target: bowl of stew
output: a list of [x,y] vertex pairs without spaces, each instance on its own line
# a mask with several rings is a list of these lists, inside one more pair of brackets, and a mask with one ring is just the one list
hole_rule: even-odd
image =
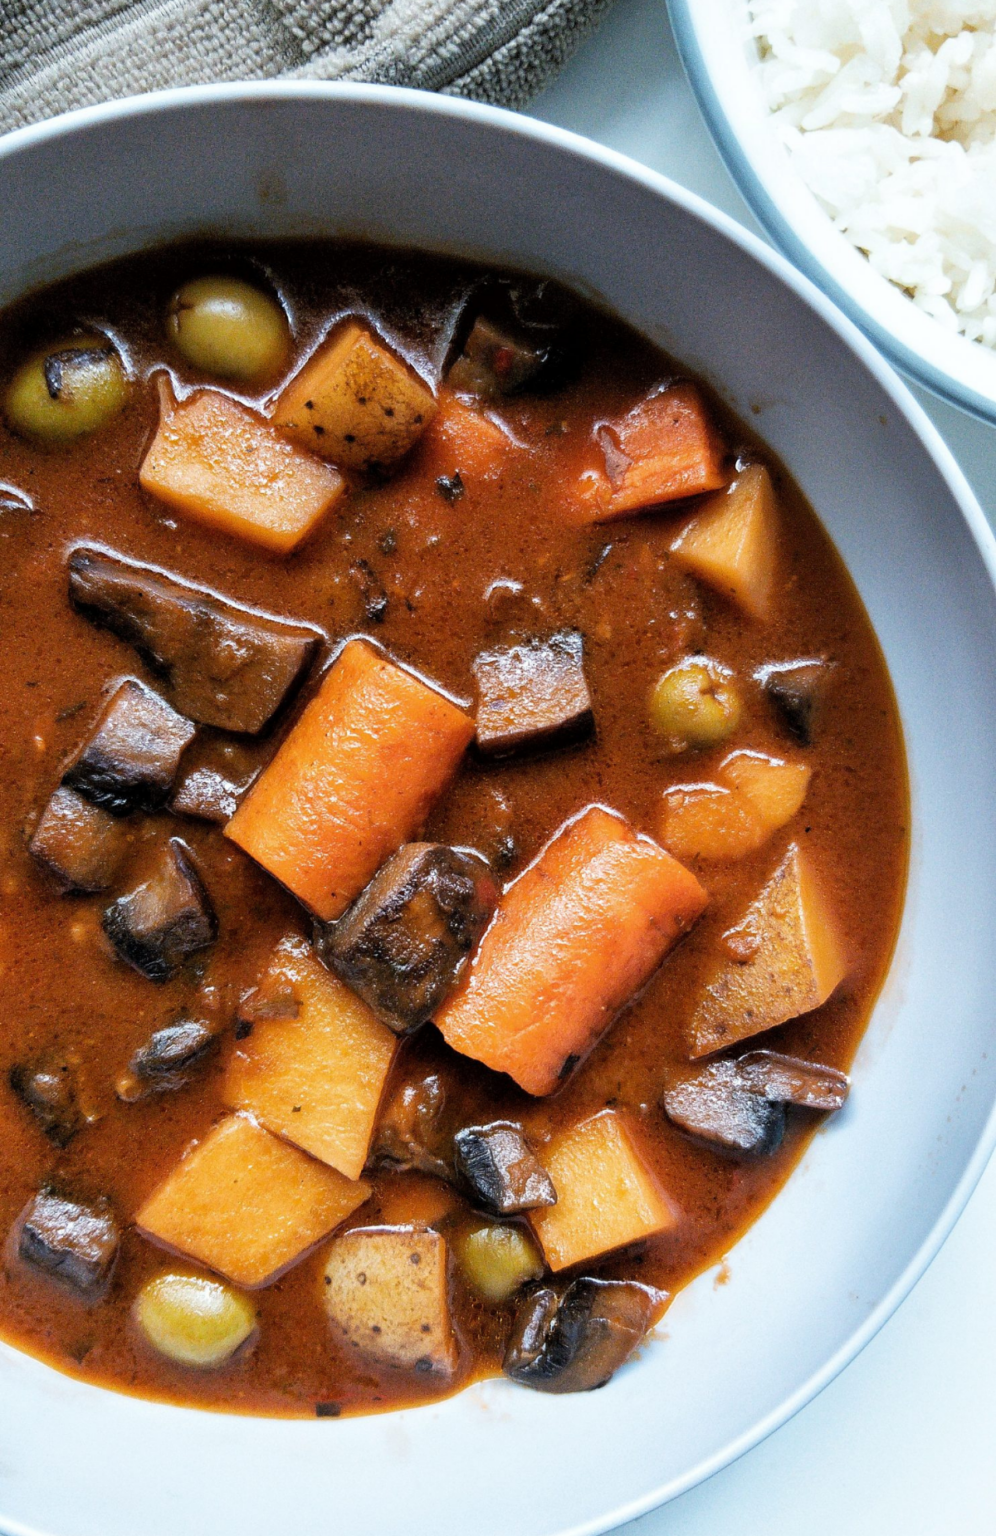
[[992,1145],[990,910],[996,855],[986,816],[996,760],[993,540],[959,473],[913,400],[848,322],[778,258],[688,193],[585,141],[490,109],[378,87],[193,88],[71,115],[2,141],[0,185],[9,224],[0,273],[2,716],[0,1335],[0,1517],[9,1529],[56,1536],[175,1528],[554,1533],[604,1530],[691,1486],[766,1434],[844,1366],[912,1286],[967,1198]]

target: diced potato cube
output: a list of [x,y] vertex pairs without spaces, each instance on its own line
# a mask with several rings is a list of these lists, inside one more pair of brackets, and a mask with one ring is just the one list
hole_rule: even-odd
[[333,1242],[324,1273],[323,1300],[331,1322],[348,1346],[368,1363],[449,1378],[457,1366],[457,1348],[449,1311],[447,1243],[436,1231],[401,1226],[352,1229]]
[[681,566],[733,601],[753,619],[766,621],[771,615],[777,559],[778,521],[777,505],[770,475],[765,466],[757,464],[747,467],[726,490],[709,499],[671,543],[670,553]]
[[679,860],[719,860],[736,859],[761,846],[766,836],[765,828],[755,808],[745,796],[733,789],[712,783],[677,785],[666,790],[663,794],[658,836],[665,848]]
[[244,1115],[232,1115],[221,1122],[184,1157],[138,1212],[135,1223],[145,1234],[172,1249],[196,1259],[242,1287],[257,1288],[276,1278],[351,1214],[370,1195],[366,1183],[352,1181],[276,1137]]
[[832,915],[805,855],[794,843],[739,925],[733,931],[743,955],[721,962],[707,984],[689,1025],[690,1053],[694,1058],[716,1051],[817,1008],[826,1001],[847,973],[847,961]]
[[309,360],[283,391],[273,412],[272,421],[308,449],[351,469],[364,470],[391,465],[409,451],[436,413],[436,401],[430,388],[365,325],[353,319],[336,331]]
[[600,424],[595,435],[603,462],[583,475],[576,493],[577,508],[584,521],[609,521],[662,504],[719,489],[728,478],[724,465],[725,450],[699,389],[691,383],[677,383],[650,395],[622,418]]
[[346,483],[333,467],[302,451],[247,408],[220,392],[205,389],[178,404],[162,389],[159,427],[140,469],[140,483],[145,490],[192,519],[282,554],[290,552],[303,540],[344,493]]
[[555,1272],[672,1228],[677,1214],[647,1168],[622,1117],[616,1111],[605,1111],[565,1131],[541,1155],[559,1196],[556,1205],[532,1211],[529,1217],[550,1267]]
[[223,1095],[229,1107],[250,1111],[261,1124],[352,1179],[358,1179],[365,1163],[384,1084],[394,1056],[396,1037],[346,985],[328,971],[302,942],[282,943],[260,987],[258,1013],[264,1013],[267,996],[286,996],[290,1005],[273,1011],[294,1016],[259,1018],[229,1060]]
[[659,834],[663,845],[678,859],[733,860],[756,850],[778,829],[786,824],[802,807],[812,772],[806,763],[786,761],[750,751],[738,751],[730,755],[715,772],[717,782],[676,786],[664,791]]

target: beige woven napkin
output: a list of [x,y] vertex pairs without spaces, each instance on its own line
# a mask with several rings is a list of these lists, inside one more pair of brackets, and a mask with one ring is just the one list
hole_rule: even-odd
[[450,93],[514,107],[523,106],[566,59],[612,0],[0,0],[0,130],[20,126],[68,109],[138,92],[183,84],[268,78],[376,81]]

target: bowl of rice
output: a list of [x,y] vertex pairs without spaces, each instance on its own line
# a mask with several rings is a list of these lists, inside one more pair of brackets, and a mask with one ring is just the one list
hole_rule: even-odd
[[669,0],[672,24],[689,79],[720,152],[746,201],[774,243],[848,313],[895,365],[942,398],[996,424],[996,0]]

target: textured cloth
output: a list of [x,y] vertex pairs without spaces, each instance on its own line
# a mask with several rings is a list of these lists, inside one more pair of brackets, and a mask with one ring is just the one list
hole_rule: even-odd
[[144,91],[187,84],[272,78],[367,81],[416,87],[514,107],[523,106],[567,58],[612,0],[0,0],[0,130],[17,127],[65,110]]

